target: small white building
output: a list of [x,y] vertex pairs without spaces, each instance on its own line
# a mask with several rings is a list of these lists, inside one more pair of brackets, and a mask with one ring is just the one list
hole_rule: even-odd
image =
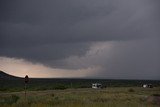
[[102,88],[102,84],[98,83],[92,83],[92,88],[97,89],[98,89]]

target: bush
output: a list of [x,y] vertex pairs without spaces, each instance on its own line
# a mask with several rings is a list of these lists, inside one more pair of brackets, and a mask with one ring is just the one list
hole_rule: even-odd
[[54,87],[56,88],[54,89],[59,90],[57,89],[62,90],[67,89],[67,87],[63,85],[58,85]]
[[12,95],[11,98],[13,102],[14,103],[15,103],[19,100],[19,96],[15,95]]
[[60,97],[55,97],[55,100],[58,100],[59,98]]
[[7,88],[0,88],[0,91],[7,91]]
[[106,98],[96,98],[90,101],[97,102],[105,102],[110,101]]
[[12,104],[17,102],[19,98],[19,96],[13,95],[9,97],[4,97],[1,103],[0,104]]
[[160,94],[152,94],[152,96],[155,96],[160,97]]
[[50,95],[53,97],[56,95],[52,94]]
[[129,91],[127,92],[135,92],[135,90],[131,88],[127,90]]

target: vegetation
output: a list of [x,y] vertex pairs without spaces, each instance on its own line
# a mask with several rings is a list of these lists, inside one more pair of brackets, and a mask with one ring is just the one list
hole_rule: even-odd
[[[153,84],[154,87],[156,87],[160,86],[160,81],[138,80],[118,80],[100,79],[36,79],[32,78],[34,79],[29,79],[29,82],[27,86],[28,90],[32,91],[47,90],[52,90],[61,89],[61,90],[69,88],[90,88],[92,84],[93,83],[97,82],[102,84],[104,88],[105,87],[142,87],[142,84]],[[23,91],[24,89],[24,79],[20,78],[15,78],[17,79],[5,79],[1,80],[0,78],[0,93],[3,92],[12,92]]]
[[[27,90],[33,91],[46,90],[63,90],[69,88],[74,88],[72,89],[81,88],[91,88],[92,83],[101,83],[103,87],[103,88],[108,87],[142,87],[143,84],[151,84],[155,87],[160,87],[160,79],[159,81],[157,80],[123,80],[105,79],[83,79],[61,78],[31,78],[30,77],[29,82],[27,85]],[[0,71],[0,93],[7,92],[12,92],[23,91],[25,83],[24,82],[24,78],[21,78],[10,75],[5,73],[6,72]],[[129,91],[133,91],[135,90],[131,90]]]
[[[22,78],[14,77],[3,72],[0,72],[0,107],[159,107],[160,105],[160,81],[140,80],[120,80],[98,79],[37,79],[33,78],[29,79],[29,83],[27,85],[27,97],[25,97],[24,90],[24,79]],[[92,82],[93,83],[97,83],[95,82],[103,84],[103,89],[91,89]],[[142,88],[142,84],[151,84],[155,87],[153,88]]]
[[[36,91],[31,91],[27,92],[27,96],[25,100],[24,93],[25,92],[0,93],[0,103],[1,107],[83,107],[131,107],[159,107],[160,105],[156,102],[151,102],[153,101],[148,102],[148,97],[152,96],[153,95],[159,95],[160,93],[160,87],[153,88],[149,89],[140,88],[136,87],[129,88],[127,87],[113,87],[115,88],[96,89],[86,88],[76,89],[56,90]],[[130,89],[134,89],[134,92],[129,92]]]
[[136,91],[132,88],[129,88],[128,91],[130,92],[134,92]]

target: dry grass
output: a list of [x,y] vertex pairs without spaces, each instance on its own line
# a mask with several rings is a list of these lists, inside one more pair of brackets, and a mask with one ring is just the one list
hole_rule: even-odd
[[[158,107],[160,106],[153,103],[149,103],[147,102],[147,98],[151,95],[156,94],[160,94],[160,88],[156,87],[158,88],[147,89],[134,87],[130,88],[126,88],[122,87],[123,88],[115,88],[97,89],[99,90],[93,89],[74,89],[58,90],[38,91],[32,91],[28,92],[26,101],[24,97],[24,92],[8,93],[1,93],[0,96],[0,107]],[[13,97],[13,101],[10,102],[12,103],[8,103],[7,100],[8,99],[12,100]]]

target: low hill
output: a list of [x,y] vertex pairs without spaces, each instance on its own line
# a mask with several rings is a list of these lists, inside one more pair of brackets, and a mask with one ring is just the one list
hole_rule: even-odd
[[6,79],[20,79],[20,77],[17,77],[6,73],[0,70],[0,79],[3,79],[1,80]]

